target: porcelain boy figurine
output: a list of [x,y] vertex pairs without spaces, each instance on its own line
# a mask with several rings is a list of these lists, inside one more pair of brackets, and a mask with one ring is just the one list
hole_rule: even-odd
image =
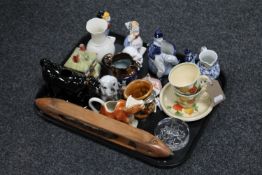
[[168,75],[170,71],[173,66],[179,63],[179,61],[175,55],[176,53],[176,49],[175,45],[172,44],[163,39],[163,34],[159,29],[155,31],[154,37],[154,41],[150,44],[148,53],[149,61],[148,59],[149,67],[150,71],[157,75],[158,78],[161,78],[163,76]]
[[124,52],[127,53],[133,57],[134,61],[136,61],[142,68],[143,59],[142,57],[146,50],[145,46],[144,48],[143,46],[143,42],[141,36],[140,38],[140,34],[139,23],[136,21],[130,21],[125,23],[126,28],[128,29],[130,33],[129,34],[125,39],[124,41],[124,45],[125,47]]

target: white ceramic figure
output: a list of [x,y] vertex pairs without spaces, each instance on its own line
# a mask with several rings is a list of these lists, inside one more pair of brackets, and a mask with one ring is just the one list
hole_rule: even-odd
[[172,55],[164,54],[166,53],[162,53],[158,55],[155,55],[154,65],[156,66],[157,70],[157,77],[159,78],[166,74],[167,72],[171,72],[170,71],[173,67],[175,65],[179,63],[176,57],[177,56]]
[[119,90],[119,84],[117,80],[114,76],[108,75],[104,75],[99,81],[100,84],[99,88],[101,92],[101,97],[104,101],[113,100],[118,100]]
[[[124,42],[124,46],[127,47],[134,47],[141,56],[145,53],[146,49],[147,48],[143,47],[143,41],[141,37],[140,38],[140,34],[139,23],[136,21],[128,21],[130,22],[126,22],[125,25],[129,31],[130,32],[128,36],[125,38]],[[141,64],[142,66],[143,58],[142,60]],[[137,55],[136,53],[135,55]]]
[[108,24],[104,19],[96,18],[92,18],[87,22],[86,27],[87,31],[91,34],[91,38],[87,44],[87,49],[88,51],[97,53],[97,59],[101,64],[101,61],[104,56],[105,55],[109,53],[114,54],[115,52],[115,47],[114,43],[116,38],[114,37],[108,36],[106,35],[106,31],[108,28]]

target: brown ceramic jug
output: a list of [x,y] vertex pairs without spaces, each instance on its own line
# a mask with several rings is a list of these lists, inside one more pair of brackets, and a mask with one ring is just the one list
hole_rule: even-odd
[[137,64],[129,54],[125,53],[120,53],[113,55],[111,54],[107,54],[103,57],[102,61],[103,65],[108,69],[107,73],[112,75],[116,77],[121,84],[125,83],[127,84],[133,80],[135,80],[137,77],[138,66]]
[[137,113],[135,115],[136,118],[141,119],[148,117],[149,115],[150,114],[156,110],[155,97],[152,84],[150,81],[141,79],[137,79],[128,84],[124,91],[124,96],[126,99],[130,96],[138,100],[143,100],[145,105],[145,108]]

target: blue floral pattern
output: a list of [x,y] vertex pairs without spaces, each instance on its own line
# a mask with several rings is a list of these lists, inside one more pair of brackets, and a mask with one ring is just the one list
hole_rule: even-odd
[[208,76],[212,79],[217,79],[220,74],[220,66],[218,62],[215,63],[212,67],[208,68],[199,62],[197,64],[199,68],[202,75],[204,75]]

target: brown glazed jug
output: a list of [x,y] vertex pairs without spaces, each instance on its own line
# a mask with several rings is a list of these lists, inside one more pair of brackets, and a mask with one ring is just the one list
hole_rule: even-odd
[[131,96],[138,100],[143,100],[144,102],[145,108],[142,110],[134,114],[136,118],[141,119],[143,119],[147,117],[153,112],[155,111],[156,107],[155,99],[155,95],[153,91],[153,86],[151,82],[147,80],[137,79],[128,84],[124,91],[124,96],[126,99],[130,96]]
[[116,77],[121,84],[127,84],[133,80],[134,80],[137,78],[138,66],[131,56],[129,54],[125,53],[119,53],[114,55],[112,54],[107,54],[103,57],[102,62],[102,63],[107,69],[107,73],[112,75]]

